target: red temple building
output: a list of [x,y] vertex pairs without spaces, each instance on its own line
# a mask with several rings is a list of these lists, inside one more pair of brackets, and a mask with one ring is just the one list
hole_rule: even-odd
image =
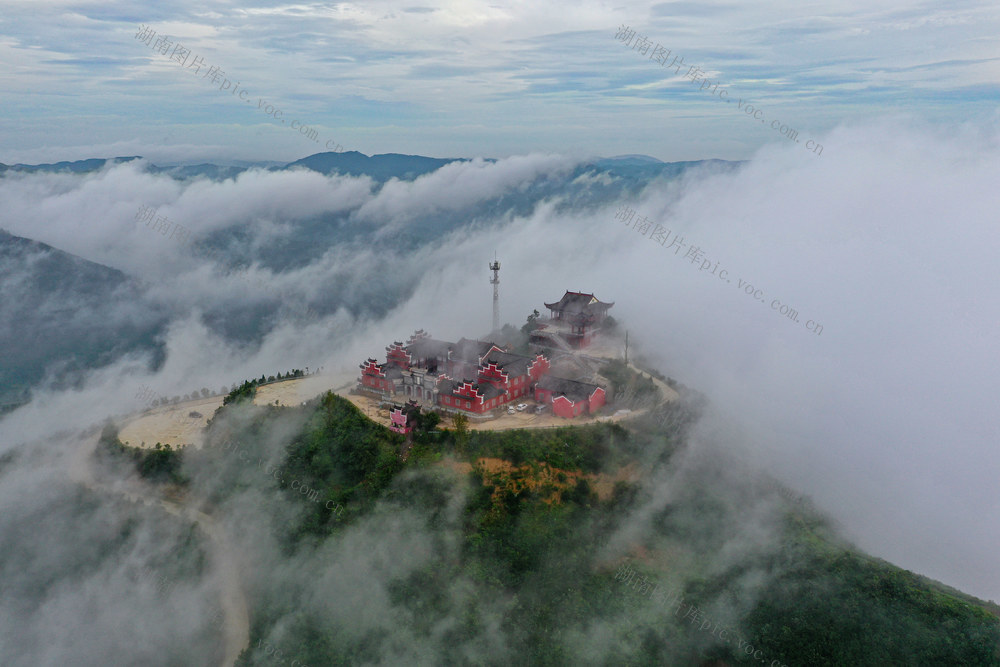
[[611,302],[602,302],[592,294],[567,291],[558,302],[545,303],[545,307],[550,310],[550,318],[538,321],[538,328],[532,333],[531,343],[550,346],[562,339],[569,347],[579,349],[589,345],[595,333],[600,330],[607,316],[607,311],[615,304]]
[[[404,344],[398,340],[386,348],[386,363],[370,358],[360,365],[361,373],[357,389],[361,393],[392,402],[400,395],[415,407],[419,404],[430,405],[447,412],[458,412],[475,417],[495,417],[510,404],[530,398],[552,407],[554,414],[567,417],[593,413],[604,404],[604,390],[599,386],[550,376],[550,361],[544,354],[522,355],[509,352],[490,342],[461,339],[456,343],[431,338],[425,331],[419,330]],[[396,404],[390,415],[394,431],[405,433],[410,423],[403,408]]]
[[549,370],[549,360],[542,355],[525,356],[508,353],[492,345],[490,350],[480,358],[474,381],[470,379],[464,379],[460,382],[444,376],[439,384],[439,405],[479,414],[486,413],[526,396],[530,396],[533,386]]
[[571,418],[584,414],[592,414],[605,404],[606,398],[605,390],[597,385],[548,375],[540,380],[535,387],[535,398],[538,403],[551,404],[553,413],[559,417]]
[[413,429],[417,414],[419,414],[420,409],[415,401],[410,401],[405,404],[394,404],[390,410],[390,430],[398,433],[405,434],[410,433]]

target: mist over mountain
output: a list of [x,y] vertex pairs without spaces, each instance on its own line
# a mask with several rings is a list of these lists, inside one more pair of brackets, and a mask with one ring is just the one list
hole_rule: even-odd
[[991,273],[1000,249],[999,3],[915,3],[555,2],[125,3],[4,2],[0,18],[0,558],[0,666],[168,667],[467,666],[869,667],[1000,665],[1000,427],[996,406],[1000,288]]
[[14,236],[0,229],[0,283],[4,286],[0,307],[0,408],[9,408],[27,401],[30,390],[48,378],[58,389],[81,385],[86,371],[110,364],[129,354],[147,354],[154,369],[165,355],[161,339],[169,317],[166,310],[143,298],[144,290],[139,281],[119,271],[73,256],[42,243]]
[[[3,379],[25,403],[0,418],[0,503],[4,505],[0,570],[10,592],[0,597],[0,639],[10,663],[96,664],[132,640],[123,660],[147,664],[213,662],[233,644],[229,625],[214,625],[235,579],[246,589],[249,640],[240,664],[265,663],[269,645],[312,665],[337,657],[351,664],[475,662],[609,663],[624,655],[654,664],[736,663],[735,652],[665,606],[634,595],[614,575],[624,565],[695,602],[707,618],[783,664],[814,664],[859,647],[823,639],[863,634],[864,647],[912,664],[992,664],[997,590],[996,431],[989,397],[999,358],[987,331],[1000,314],[1000,293],[978,274],[1000,243],[990,212],[997,209],[1000,144],[958,132],[876,123],[832,131],[822,161],[789,147],[770,147],[745,162],[661,162],[634,155],[599,160],[546,154],[460,159],[322,154],[284,165],[152,165],[141,159],[70,169],[7,170],[0,180],[3,307]],[[114,429],[148,407],[148,393],[166,398],[309,366],[324,391],[352,381],[360,362],[421,327],[445,340],[488,335],[492,312],[488,262],[499,258],[501,318],[514,327],[569,289],[596,293],[630,335],[630,357],[689,388],[679,409],[627,427],[498,435],[438,431],[399,464],[397,441],[339,400],[321,395],[282,406],[236,401],[212,419],[204,449],[144,455],[115,450]],[[555,479],[528,492],[516,485],[545,467],[622,486],[607,496]],[[479,455],[524,466],[468,474]],[[291,491],[292,478],[324,494],[318,504]],[[104,454],[87,457],[104,428]],[[322,510],[329,500],[346,508],[339,517]]]
[[[360,202],[302,214],[275,207],[267,224],[284,228],[279,242],[262,242],[242,226],[227,226],[198,233],[199,219],[137,199],[133,219],[136,246],[149,246],[151,264],[179,263],[222,282],[236,276],[236,285],[260,287],[266,281],[270,289],[256,289],[253,299],[225,298],[217,293],[193,303],[175,300],[161,288],[139,283],[176,279],[167,272],[151,271],[145,262],[120,266],[133,279],[128,294],[115,294],[108,286],[96,287],[78,278],[80,259],[57,253],[64,261],[34,265],[28,256],[6,253],[3,269],[10,278],[5,353],[11,361],[2,368],[7,404],[44,379],[47,369],[98,368],[136,350],[157,351],[151,368],[157,368],[164,349],[154,336],[163,333],[166,320],[200,310],[202,323],[223,337],[257,344],[289,315],[316,317],[344,310],[354,316],[382,316],[410,296],[416,275],[406,273],[406,255],[459,230],[473,230],[499,218],[529,215],[541,202],[558,198],[560,210],[585,210],[642,188],[660,176],[676,177],[701,163],[630,165],[627,175],[612,170],[623,168],[616,163],[606,169],[600,160],[552,174],[527,170],[459,205],[427,203],[423,209],[385,211],[396,220],[391,236],[384,225],[358,224],[368,212]],[[267,172],[291,173],[304,167],[337,180],[330,181],[356,197],[365,189],[377,198],[366,205],[371,212],[399,197],[420,177],[431,179],[422,189],[429,189],[460,174],[439,171],[457,161],[389,154],[369,157],[353,152],[317,154],[278,168],[256,169],[205,164],[164,168],[140,162],[128,173],[155,188],[165,187],[194,196],[203,189],[245,189],[268,179]],[[99,181],[115,178],[107,169],[139,158],[114,158],[41,165],[16,165],[11,171],[26,174],[91,174]],[[373,266],[336,266],[332,257],[352,248],[362,249],[385,244],[383,261],[394,263],[396,270],[388,273]],[[40,317],[48,309],[41,304],[85,312],[97,326],[65,326]],[[318,270],[348,289],[325,290],[298,277]],[[29,291],[16,292],[14,277],[31,264]],[[153,209],[164,218],[163,232],[155,230],[155,217],[137,222],[140,209]],[[116,319],[108,311],[123,303],[137,304],[137,309]],[[39,230],[45,239],[46,221],[40,215],[33,226],[21,227],[27,235]],[[495,160],[470,162],[473,172],[490,170]],[[28,183],[10,179],[5,185],[11,193]],[[107,280],[126,281],[122,271],[112,269]],[[87,182],[59,181],[71,188],[88,188]],[[2,241],[13,248],[13,236]]]

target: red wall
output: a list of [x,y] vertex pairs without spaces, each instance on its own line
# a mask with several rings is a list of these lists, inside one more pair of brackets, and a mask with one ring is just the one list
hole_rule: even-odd
[[499,389],[506,391],[508,387],[508,380],[503,372],[496,367],[496,365],[492,363],[479,371],[479,382],[488,382]]
[[[438,404],[444,408],[449,409],[457,409],[468,412],[477,413],[482,413],[488,410],[484,403],[466,396],[438,395]],[[471,401],[471,407],[466,408],[465,403]],[[444,402],[446,397],[451,399],[450,403]],[[456,405],[457,400],[461,405]]]
[[535,360],[529,368],[529,374],[533,382],[537,382],[544,375],[550,370],[550,363],[547,358],[541,355],[537,355]]
[[[455,409],[476,413],[481,413],[487,411],[483,398],[470,382],[466,382],[456,389],[454,395],[439,395],[438,400],[438,404],[446,408]],[[451,399],[451,403],[445,403],[444,399],[446,396]],[[470,408],[465,406],[465,402],[471,402]],[[456,400],[461,401],[460,405],[455,404]]]
[[606,401],[606,393],[604,389],[598,387],[588,400],[584,400],[574,403],[564,396],[557,397],[553,402],[550,390],[535,387],[535,400],[540,403],[545,404],[551,403],[553,407],[553,413],[560,417],[571,418],[584,414],[592,414],[605,405]]
[[361,385],[382,391],[395,392],[394,384],[386,378],[384,372],[379,369],[377,364],[373,362],[366,362],[361,374]]
[[390,430],[399,433],[404,434],[409,433],[413,428],[407,425],[407,415],[403,414],[402,409],[395,409],[390,411]]
[[606,401],[606,391],[602,388],[597,388],[590,398],[589,403],[589,412],[593,413],[605,405]]
[[361,379],[361,385],[384,391],[394,392],[394,387],[391,381],[387,379],[378,377],[374,377],[367,375],[363,375]]
[[564,396],[558,396],[552,403],[553,414],[560,417],[571,419],[576,416],[574,405],[569,399]]

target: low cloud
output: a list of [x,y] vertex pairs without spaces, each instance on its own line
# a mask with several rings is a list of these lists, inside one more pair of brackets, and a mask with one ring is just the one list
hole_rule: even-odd
[[[11,203],[0,216],[1,227],[143,278],[148,298],[172,308],[163,364],[153,371],[147,357],[135,353],[90,374],[79,389],[38,391],[33,402],[0,420],[0,455],[15,456],[2,468],[8,521],[29,521],[36,511],[65,515],[65,503],[44,490],[63,478],[78,444],[64,433],[140,408],[135,392],[143,383],[168,396],[307,365],[350,377],[359,361],[421,327],[442,338],[486,335],[492,314],[487,262],[499,254],[502,318],[519,327],[527,314],[571,288],[617,303],[611,313],[627,327],[638,350],[667,374],[705,393],[712,403],[675,475],[649,471],[647,512],[633,514],[620,528],[619,549],[653,528],[649,517],[682,490],[676,483],[721,468],[714,479],[743,494],[742,485],[763,472],[812,497],[862,549],[984,598],[1000,599],[996,562],[1000,517],[994,489],[1000,462],[990,396],[999,361],[989,333],[1000,316],[1000,292],[987,273],[1000,242],[993,215],[1000,204],[1000,150],[995,131],[964,127],[945,134],[914,124],[890,122],[841,128],[822,138],[822,160],[790,145],[770,148],[736,171],[692,171],[675,183],[656,180],[632,199],[580,205],[555,197],[530,202],[529,211],[499,210],[474,229],[459,227],[405,247],[371,240],[383,230],[405,226],[411,212],[460,211],[550,173],[569,176],[572,162],[549,155],[451,165],[425,178],[375,189],[367,179],[258,171],[224,183],[174,181],[125,164],[88,176],[38,175],[0,179],[0,198]],[[314,303],[330,292],[343,301],[306,323],[274,316],[257,336],[236,341],[220,331],[208,313],[240,313],[264,296],[133,220],[139,204],[156,206],[178,220],[189,216],[252,249],[252,272]],[[378,601],[383,580],[347,583],[336,568],[349,554],[370,551],[377,535],[397,524],[382,515],[308,561],[329,564],[315,573],[317,611],[328,592]],[[264,261],[269,245],[295,236],[303,219],[324,218],[350,234],[297,264],[278,268]],[[765,498],[722,553],[721,562],[768,544],[771,509]],[[38,622],[74,625],[67,617],[87,607],[71,587],[53,592],[53,613],[34,616]],[[413,568],[428,559],[428,533],[393,529],[397,547],[417,554]],[[625,205],[653,223],[645,236],[615,217]],[[45,528],[32,549],[63,554],[63,538]],[[649,238],[658,223],[684,241],[678,252]],[[686,255],[692,245],[727,273],[729,282]],[[799,323],[772,307],[775,298],[799,311]],[[108,564],[97,568],[92,581],[120,575]],[[384,298],[378,309],[356,307],[359,301]],[[805,327],[807,318],[823,325],[819,335]],[[463,595],[459,581],[448,594]],[[374,554],[366,567],[379,571]],[[745,581],[749,596],[758,582]]]

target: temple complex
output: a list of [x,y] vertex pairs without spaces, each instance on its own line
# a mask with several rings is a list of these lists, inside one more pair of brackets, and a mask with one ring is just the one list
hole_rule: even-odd
[[[551,376],[549,359],[542,353],[523,355],[513,353],[491,342],[463,338],[454,343],[433,338],[420,329],[404,343],[397,341],[386,347],[386,360],[381,364],[373,357],[360,364],[361,374],[356,391],[397,406],[404,400],[410,405],[436,409],[448,413],[461,413],[477,419],[498,417],[511,406],[525,400],[532,400],[544,406],[550,406],[554,414],[569,418],[591,413],[605,404],[605,389],[597,385]],[[410,426],[409,411],[396,407],[392,425],[402,433]]]
[[[448,413],[463,414],[478,420],[498,417],[510,410],[528,408],[523,400],[533,400],[538,410],[550,409],[557,416],[568,418],[592,414],[606,403],[606,390],[599,385],[558,376],[551,372],[553,358],[576,355],[574,351],[588,346],[607,319],[607,311],[615,304],[601,301],[592,294],[567,291],[558,302],[544,303],[551,316],[537,319],[529,338],[530,354],[517,354],[492,342],[462,338],[455,342],[436,339],[423,330],[417,330],[406,342],[396,341],[385,348],[385,363],[371,357],[360,365],[361,373],[355,392],[373,398],[390,407],[392,430],[408,434],[421,407]],[[499,309],[498,292],[500,263],[495,259],[491,264],[493,293],[493,335],[499,334]]]

